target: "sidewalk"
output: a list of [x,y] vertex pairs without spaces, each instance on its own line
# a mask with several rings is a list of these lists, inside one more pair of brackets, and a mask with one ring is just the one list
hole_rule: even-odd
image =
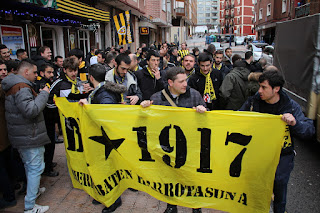
[[[104,207],[103,205],[92,205],[92,199],[88,194],[81,190],[75,189],[73,187],[68,173],[65,154],[64,144],[56,144],[56,147],[54,161],[58,163],[57,167],[55,169],[61,174],[57,177],[50,177],[42,176],[40,187],[46,187],[46,191],[37,199],[36,203],[40,205],[46,205],[50,206],[48,213],[100,213]],[[166,208],[166,203],[157,200],[146,193],[140,191],[134,192],[127,190],[122,195],[122,206],[117,209],[114,213],[163,213]],[[13,207],[0,210],[0,212],[7,213],[21,213],[24,209],[24,196],[20,195],[17,195],[17,205]],[[178,207],[178,213],[192,213],[191,209],[183,207]],[[203,209],[202,213],[222,213],[222,211],[207,209]]]

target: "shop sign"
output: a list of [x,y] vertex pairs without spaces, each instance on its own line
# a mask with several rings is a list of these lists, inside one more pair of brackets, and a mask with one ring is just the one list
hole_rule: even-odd
[[33,4],[46,8],[55,8],[55,9],[57,8],[57,4],[56,0],[19,0],[19,2],[24,3],[29,3]]
[[95,31],[100,28],[100,23],[92,23],[88,25],[82,24],[81,25],[82,30],[83,29],[87,29],[91,31]]
[[1,43],[6,45],[10,52],[11,56],[11,58],[16,59],[16,51],[19,49],[25,49],[24,39],[23,34],[23,29],[20,27],[4,25],[0,25]]
[[149,35],[149,28],[147,27],[140,27],[140,35]]

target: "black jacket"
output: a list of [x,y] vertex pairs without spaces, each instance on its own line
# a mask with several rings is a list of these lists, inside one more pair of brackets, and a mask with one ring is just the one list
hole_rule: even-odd
[[[212,80],[212,81],[216,96],[217,99],[211,103],[207,103],[207,106],[210,110],[215,109],[219,109],[219,89],[222,83],[222,75],[220,71],[215,69],[213,69],[210,75]],[[206,78],[205,76],[200,73],[200,69],[196,69],[195,74],[191,75],[189,78],[188,85],[192,88],[193,88],[199,92],[203,98],[205,88]]]
[[147,68],[147,66],[146,66],[140,70],[136,71],[135,74],[137,78],[138,84],[142,93],[142,100],[149,100],[152,95],[157,92],[163,89],[165,85],[165,79],[164,81],[165,75],[163,71],[159,71],[161,72],[161,78],[157,80],[157,79],[152,77],[148,71]]
[[97,90],[93,96],[91,100],[91,104],[119,104],[121,101],[121,93],[125,92],[126,90],[125,86],[108,81],[106,81],[104,85],[98,89]]
[[52,62],[50,61],[49,61],[40,55],[37,55],[32,58],[32,59],[36,64],[39,72],[39,68],[42,66],[40,65],[47,64],[51,64],[52,66]]
[[230,72],[230,70],[227,66],[222,63],[221,62],[222,66],[220,70],[219,70],[215,68],[213,68],[213,70],[217,70],[217,71],[221,72],[222,78],[223,79],[224,79],[226,75]]
[[[281,90],[279,91],[280,97],[276,110],[272,104],[267,105],[265,101],[261,100],[259,93],[256,93],[256,95],[249,97],[247,101],[243,105],[239,111],[253,111],[257,112],[268,113],[278,115],[286,113],[291,113],[295,117],[296,121],[296,126],[290,126],[290,135],[305,139],[313,137],[315,133],[315,128],[312,120],[305,117],[301,109],[300,105],[293,100],[284,92]],[[292,141],[292,146],[284,146],[282,150],[281,155],[292,154],[294,149],[293,143],[295,138],[291,137]],[[271,110],[274,111],[273,113],[267,112]]]

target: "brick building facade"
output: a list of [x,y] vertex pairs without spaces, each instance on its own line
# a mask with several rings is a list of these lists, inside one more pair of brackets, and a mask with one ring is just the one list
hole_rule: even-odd
[[253,0],[220,0],[220,26],[222,34],[233,34],[237,36],[243,36],[255,34],[254,26],[253,22],[254,16],[254,11]]

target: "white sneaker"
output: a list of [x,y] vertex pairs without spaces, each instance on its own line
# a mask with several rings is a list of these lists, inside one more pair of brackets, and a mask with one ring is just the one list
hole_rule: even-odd
[[36,196],[36,199],[47,190],[46,189],[45,187],[40,187],[38,190],[38,192]]
[[43,206],[36,204],[35,205],[33,208],[34,209],[28,210],[24,210],[24,213],[43,213],[49,210],[49,206]]

